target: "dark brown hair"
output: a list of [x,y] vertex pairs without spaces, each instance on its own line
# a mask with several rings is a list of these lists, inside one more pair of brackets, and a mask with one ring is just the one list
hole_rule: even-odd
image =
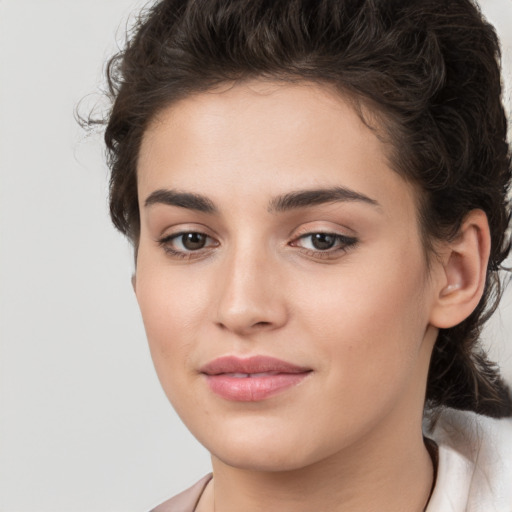
[[488,217],[491,233],[491,252],[484,294],[476,310],[462,324],[440,331],[433,353],[427,387],[427,407],[449,406],[498,417],[512,414],[511,397],[495,365],[489,362],[478,341],[483,323],[496,307],[501,292],[498,271],[511,246],[506,234],[510,214],[506,197],[511,178],[510,152],[506,139],[507,122],[501,101],[500,52],[496,33],[471,0],[163,0],[143,12],[129,37],[125,49],[110,60],[107,72],[112,108],[108,116],[105,137],[111,171],[110,206],[113,224],[130,238],[137,250],[140,227],[136,177],[138,153],[144,131],[157,112],[179,99],[224,83],[259,77],[330,84],[380,118],[393,148],[391,159],[394,170],[421,190],[419,212],[427,252],[432,252],[432,240],[454,238],[467,214],[474,209],[482,209]]

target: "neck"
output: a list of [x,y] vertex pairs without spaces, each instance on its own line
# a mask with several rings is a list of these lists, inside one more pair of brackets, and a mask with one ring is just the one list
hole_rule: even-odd
[[428,500],[433,482],[433,468],[431,459],[423,441],[420,421],[419,425],[404,425],[400,430],[393,423],[387,427],[393,430],[392,442],[386,429],[381,428],[376,434],[370,434],[356,445],[345,448],[333,456],[300,469],[288,471],[265,472],[231,467],[213,456],[214,480],[197,511],[232,512],[236,511],[253,512],[264,510],[268,512],[309,512],[313,510],[322,510],[350,512],[374,511],[385,512],[422,512]]

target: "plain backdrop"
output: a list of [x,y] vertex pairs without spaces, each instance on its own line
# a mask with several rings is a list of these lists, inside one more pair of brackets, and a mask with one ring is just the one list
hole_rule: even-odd
[[[101,87],[104,62],[122,40],[131,13],[143,4],[139,0],[0,0],[0,481],[0,512],[142,512],[189,485],[209,471],[209,457],[182,425],[165,398],[154,373],[130,281],[133,268],[129,244],[111,228],[107,213],[107,175],[100,133],[87,137],[74,120],[74,109],[82,97],[89,107],[101,99],[95,92]],[[509,287],[501,308],[484,336],[512,382],[512,291]],[[512,0],[483,0],[482,7],[503,37],[505,73],[509,82],[512,68]],[[510,87],[506,99],[510,111]]]

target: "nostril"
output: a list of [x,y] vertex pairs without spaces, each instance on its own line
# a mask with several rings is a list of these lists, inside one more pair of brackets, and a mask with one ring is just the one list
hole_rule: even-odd
[[256,322],[258,323],[253,324],[253,327],[257,327],[255,328],[261,327],[265,327],[271,325],[271,323],[270,322],[262,321],[260,322]]
[[256,322],[253,323],[249,322],[245,325],[238,325],[221,322],[217,322],[217,326],[222,330],[226,330],[231,331],[248,333],[254,331],[263,330],[272,326],[273,324],[272,322],[264,321]]

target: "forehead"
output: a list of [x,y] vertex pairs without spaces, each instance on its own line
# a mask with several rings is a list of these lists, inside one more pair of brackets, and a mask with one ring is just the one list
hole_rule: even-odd
[[[160,131],[162,125],[179,125],[205,137],[212,128],[216,128],[214,134],[224,127],[238,128],[238,132],[246,138],[256,131],[258,137],[275,134],[274,129],[285,128],[286,131],[307,126],[311,129],[307,135],[323,132],[318,127],[333,123],[339,124],[342,118],[354,128],[367,128],[370,119],[373,132],[382,140],[385,132],[379,125],[376,108],[367,103],[357,102],[355,97],[340,92],[330,85],[303,81],[294,83],[277,80],[254,79],[237,83],[222,84],[215,88],[204,92],[194,93],[172,103],[154,116],[145,133],[144,140],[150,138],[155,131]],[[361,130],[361,134],[370,138],[366,130]],[[358,108],[356,113],[355,104]]]
[[253,198],[256,193],[285,193],[291,188],[315,188],[327,186],[343,186],[377,196],[386,191],[392,201],[401,196],[410,198],[414,191],[389,165],[390,146],[364,123],[350,100],[327,86],[309,83],[295,84],[257,80],[238,84],[226,85],[215,90],[190,96],[162,110],[154,119],[144,135],[138,162],[138,181],[140,195],[146,196],[156,188],[182,188],[210,196],[220,195],[219,183],[224,191],[229,189],[238,197]]

